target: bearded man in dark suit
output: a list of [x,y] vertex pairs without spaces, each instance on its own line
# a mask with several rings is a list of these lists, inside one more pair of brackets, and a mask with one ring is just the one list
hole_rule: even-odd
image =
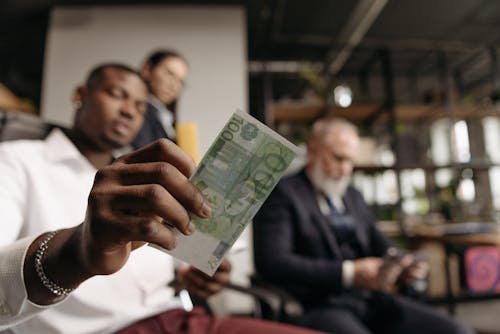
[[440,333],[468,334],[473,331],[450,317],[436,312],[429,307],[418,302],[395,293],[396,278],[421,279],[428,273],[426,266],[407,257],[398,267],[401,271],[396,275],[384,265],[384,257],[393,246],[387,238],[376,229],[376,219],[359,192],[350,185],[354,158],[359,146],[359,136],[354,125],[342,119],[326,118],[315,122],[308,144],[307,162],[305,168],[297,174],[282,180],[265,203],[254,220],[254,259],[258,276],[285,289],[300,300],[306,313],[297,321],[307,327],[338,334]]

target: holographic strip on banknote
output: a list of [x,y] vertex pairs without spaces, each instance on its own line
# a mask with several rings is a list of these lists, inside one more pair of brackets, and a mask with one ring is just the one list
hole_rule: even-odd
[[213,216],[208,219],[200,219],[192,214],[192,218],[196,226],[196,232],[192,235],[187,237],[177,232],[177,248],[172,251],[163,250],[175,257],[191,264],[209,275],[213,274],[228,251],[249,223],[298,153],[298,148],[252,117],[241,111],[234,113],[219,134],[203,158],[190,180],[201,190],[213,209]]

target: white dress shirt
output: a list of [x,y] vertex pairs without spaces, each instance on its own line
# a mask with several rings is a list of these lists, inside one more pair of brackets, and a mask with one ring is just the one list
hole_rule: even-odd
[[173,279],[173,261],[171,257],[148,246],[144,246],[133,252],[126,265],[117,273],[107,276],[96,276],[84,282],[62,302],[46,307],[37,306],[28,300],[23,280],[24,253],[32,241],[43,232],[77,225],[84,220],[87,200],[96,170],[61,131],[55,130],[43,141],[17,141],[0,144],[0,331],[18,322],[23,321],[9,329],[14,333],[70,333],[74,334],[111,333],[133,322],[172,308],[181,306],[179,300],[173,296],[173,290],[166,285]]

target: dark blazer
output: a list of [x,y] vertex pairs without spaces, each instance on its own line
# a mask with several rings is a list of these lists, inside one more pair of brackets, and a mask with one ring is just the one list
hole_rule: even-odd
[[[254,238],[254,258],[257,275],[266,281],[277,284],[308,305],[319,303],[350,293],[342,287],[342,263],[343,259],[338,243],[326,217],[322,213],[318,205],[316,193],[304,170],[296,175],[283,179],[276,187],[255,217],[253,226]],[[350,186],[344,197],[345,208],[353,215],[356,222],[355,231],[363,256],[382,256],[390,245],[390,241],[375,228],[376,219],[359,192]]]
[[159,111],[157,109],[152,103],[148,103],[147,111],[144,115],[144,122],[142,127],[136,138],[133,141],[131,145],[135,149],[139,148],[161,138],[166,138],[173,139],[168,137],[164,129],[162,124],[157,115]]

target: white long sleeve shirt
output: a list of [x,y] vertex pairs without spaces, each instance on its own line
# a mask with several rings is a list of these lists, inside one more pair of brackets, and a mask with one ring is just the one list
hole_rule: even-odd
[[134,251],[126,265],[118,272],[109,276],[96,276],[86,281],[62,302],[46,307],[37,306],[28,300],[23,280],[24,254],[31,242],[39,235],[47,231],[74,226],[82,222],[85,215],[87,199],[96,170],[61,131],[55,130],[43,141],[17,141],[0,144],[0,331],[8,327],[13,333],[70,333],[74,334],[111,333],[136,321],[180,305],[179,300],[173,297],[173,290],[166,285],[173,279],[173,260],[168,255],[146,246]]

